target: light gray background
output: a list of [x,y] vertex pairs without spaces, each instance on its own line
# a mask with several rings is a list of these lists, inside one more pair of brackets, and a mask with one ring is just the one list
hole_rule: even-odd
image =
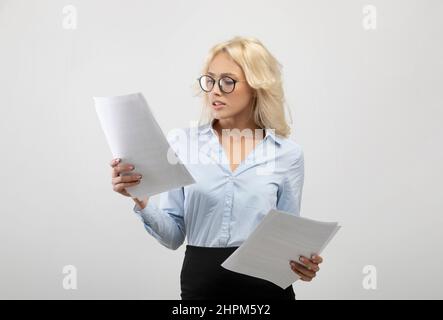
[[[179,299],[179,275],[185,246],[173,251],[164,248],[148,235],[132,210],[133,200],[113,193],[110,182],[110,153],[93,106],[92,96],[143,92],[165,133],[176,127],[186,127],[200,116],[201,100],[193,96],[192,83],[198,75],[206,53],[213,44],[237,35],[258,37],[283,64],[286,95],[293,114],[294,139],[304,147],[306,172],[301,215],[311,218],[338,222],[344,227],[323,253],[325,261],[315,282],[294,284],[298,299],[343,299],[443,298],[442,251],[443,107],[443,2],[438,0],[418,1],[280,1],[134,1],[48,1],[0,0],[0,143],[1,147],[0,228],[0,298],[121,299]],[[62,286],[64,265],[75,265],[78,271],[78,291],[65,291]],[[377,7],[377,30],[369,31],[362,28],[362,9],[367,3]],[[63,30],[63,6],[73,4],[78,9],[78,29]],[[364,265],[373,265],[377,267],[378,290],[365,290],[362,285]]]

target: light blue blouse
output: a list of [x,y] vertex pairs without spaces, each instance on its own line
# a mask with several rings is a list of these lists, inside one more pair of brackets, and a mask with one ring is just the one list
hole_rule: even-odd
[[196,183],[159,194],[159,205],[154,204],[151,199],[143,210],[136,204],[133,209],[143,222],[146,230],[163,245],[174,250],[181,246],[186,238],[189,245],[209,247],[225,247],[240,246],[271,209],[277,209],[299,216],[304,178],[304,158],[301,146],[292,140],[275,134],[272,130],[266,130],[265,137],[232,173],[226,154],[220,143],[212,122],[198,127],[182,129],[168,135],[168,140],[173,150],[195,179]]

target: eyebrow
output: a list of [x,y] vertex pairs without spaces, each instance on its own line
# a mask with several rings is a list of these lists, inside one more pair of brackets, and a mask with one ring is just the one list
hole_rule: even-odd
[[[221,73],[220,76],[231,76],[238,77],[238,75],[231,73]],[[208,72],[208,74],[212,76],[216,76],[217,75],[211,72]]]

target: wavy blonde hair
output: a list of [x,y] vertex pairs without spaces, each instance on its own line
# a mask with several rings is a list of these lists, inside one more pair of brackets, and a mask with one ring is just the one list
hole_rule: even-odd
[[[290,136],[291,128],[286,121],[285,112],[285,100],[282,82],[281,73],[282,66],[258,39],[249,37],[241,37],[237,36],[227,41],[217,44],[211,48],[207,56],[202,70],[202,74],[206,74],[213,59],[218,53],[225,52],[242,68],[247,82],[254,92],[253,115],[255,123],[261,128],[275,129],[275,134],[285,137]],[[209,123],[214,119],[208,107],[208,95],[203,96],[205,105],[200,122]],[[203,93],[198,87],[199,94]],[[292,119],[289,108],[289,115]]]

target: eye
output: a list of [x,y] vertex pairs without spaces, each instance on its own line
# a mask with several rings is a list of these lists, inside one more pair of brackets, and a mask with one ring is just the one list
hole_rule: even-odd
[[211,87],[215,82],[212,78],[208,77],[204,77],[203,80],[203,82],[206,86]]
[[228,85],[232,85],[234,84],[234,80],[230,78],[226,77],[222,79],[222,83],[225,85],[230,86]]

